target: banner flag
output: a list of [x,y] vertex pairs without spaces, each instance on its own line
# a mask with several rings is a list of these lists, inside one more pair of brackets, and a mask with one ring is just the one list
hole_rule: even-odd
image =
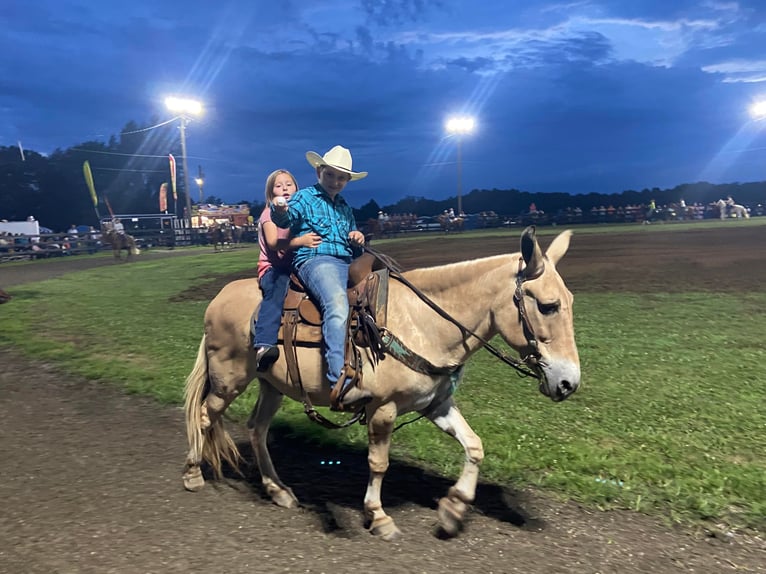
[[176,162],[174,156],[171,154],[169,154],[170,170],[172,187],[173,199],[177,201],[177,194],[176,173]]
[[159,206],[160,212],[167,212],[167,190],[168,184],[165,182],[161,184],[159,192]]
[[18,142],[18,146],[20,153],[22,161],[25,161],[25,157],[24,152],[21,141],[19,139]]
[[110,204],[107,196],[105,194],[104,196],[104,200],[109,212],[111,217],[114,219],[115,217],[115,215]]
[[88,161],[86,160],[83,165],[83,169],[85,180],[89,190],[90,194],[94,207],[97,207],[98,201],[95,189],[94,182],[90,166]]

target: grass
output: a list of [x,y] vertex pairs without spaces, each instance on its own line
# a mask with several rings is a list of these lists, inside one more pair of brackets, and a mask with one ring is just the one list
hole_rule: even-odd
[[[481,479],[521,488],[531,485],[551,494],[600,508],[626,508],[688,524],[706,521],[732,528],[766,530],[766,416],[762,404],[765,393],[762,310],[766,304],[766,293],[716,294],[714,305],[707,293],[641,295],[577,293],[574,311],[585,386],[570,400],[556,405],[540,395],[532,381],[521,378],[483,351],[471,360],[456,399],[467,419],[483,440],[486,453]],[[34,358],[54,361],[72,373],[121,385],[131,392],[149,394],[168,404],[182,401],[183,384],[196,356],[206,301],[170,302],[170,298],[212,276],[253,268],[256,251],[249,249],[213,256],[206,253],[90,270],[13,288],[14,302],[1,308],[0,345],[13,345]],[[396,433],[393,456],[414,461],[454,478],[459,472],[464,458],[459,445],[426,421],[418,421]],[[319,443],[347,442],[363,448],[367,441],[363,428],[331,433],[308,422],[299,404],[287,400],[277,420],[297,433]],[[254,388],[230,407],[229,415],[242,421],[255,399]]]

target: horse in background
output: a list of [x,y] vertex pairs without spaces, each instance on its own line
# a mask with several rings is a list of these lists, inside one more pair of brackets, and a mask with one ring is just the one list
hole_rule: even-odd
[[718,207],[720,220],[723,220],[729,217],[749,219],[750,217],[749,211],[742,204],[728,204],[724,199],[720,199],[712,205]]
[[110,245],[115,259],[122,260],[121,253],[123,249],[127,251],[126,260],[130,260],[133,255],[139,255],[140,251],[134,237],[126,233],[116,233],[111,222],[104,222],[102,225],[102,240]]
[[447,214],[442,214],[438,216],[438,220],[441,226],[442,231],[446,233],[462,232],[464,228],[464,223],[465,219],[462,217],[451,217]]
[[213,244],[215,252],[222,251],[227,247],[231,247],[232,241],[232,231],[230,225],[223,223],[225,224],[215,224],[209,228],[208,233],[209,242]]

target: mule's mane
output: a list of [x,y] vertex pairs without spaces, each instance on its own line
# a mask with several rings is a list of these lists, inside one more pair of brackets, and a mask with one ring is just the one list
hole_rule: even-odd
[[405,277],[416,286],[425,292],[436,293],[467,282],[473,280],[478,276],[483,275],[500,267],[518,261],[519,253],[514,254],[506,254],[459,262],[433,267],[415,269],[404,273]]

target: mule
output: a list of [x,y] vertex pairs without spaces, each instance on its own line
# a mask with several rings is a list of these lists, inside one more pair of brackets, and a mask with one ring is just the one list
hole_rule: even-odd
[[[526,228],[521,237],[521,252],[408,271],[389,281],[386,333],[396,336],[398,343],[418,358],[418,369],[391,355],[377,362],[369,356],[363,357],[363,385],[373,394],[373,400],[364,406],[369,438],[368,458],[370,475],[363,505],[366,523],[371,532],[389,541],[402,534],[381,503],[381,487],[389,462],[390,440],[397,416],[417,411],[462,445],[466,461],[457,482],[439,502],[439,525],[445,535],[454,536],[460,531],[467,509],[474,500],[480,464],[485,456],[482,443],[458,410],[452,396],[467,360],[484,345],[492,351],[490,340],[497,334],[516,352],[539,381],[539,391],[557,402],[568,398],[580,385],[579,358],[574,336],[572,306],[573,298],[555,267],[570,245],[570,230],[557,235],[543,255],[533,228]],[[298,507],[298,499],[276,473],[267,446],[267,432],[284,396],[301,401],[302,391],[290,381],[284,353],[268,372],[256,374],[255,353],[251,347],[250,310],[258,307],[261,295],[256,278],[231,282],[209,303],[204,320],[205,328],[194,367],[185,385],[185,419],[189,447],[183,479],[186,489],[196,491],[205,485],[200,465],[205,459],[219,478],[224,460],[237,469],[241,460],[237,447],[223,427],[222,413],[257,375],[261,390],[248,422],[250,439],[265,491],[279,507]],[[315,405],[330,405],[330,390],[326,383],[326,368],[319,348],[297,347],[303,389]]]

